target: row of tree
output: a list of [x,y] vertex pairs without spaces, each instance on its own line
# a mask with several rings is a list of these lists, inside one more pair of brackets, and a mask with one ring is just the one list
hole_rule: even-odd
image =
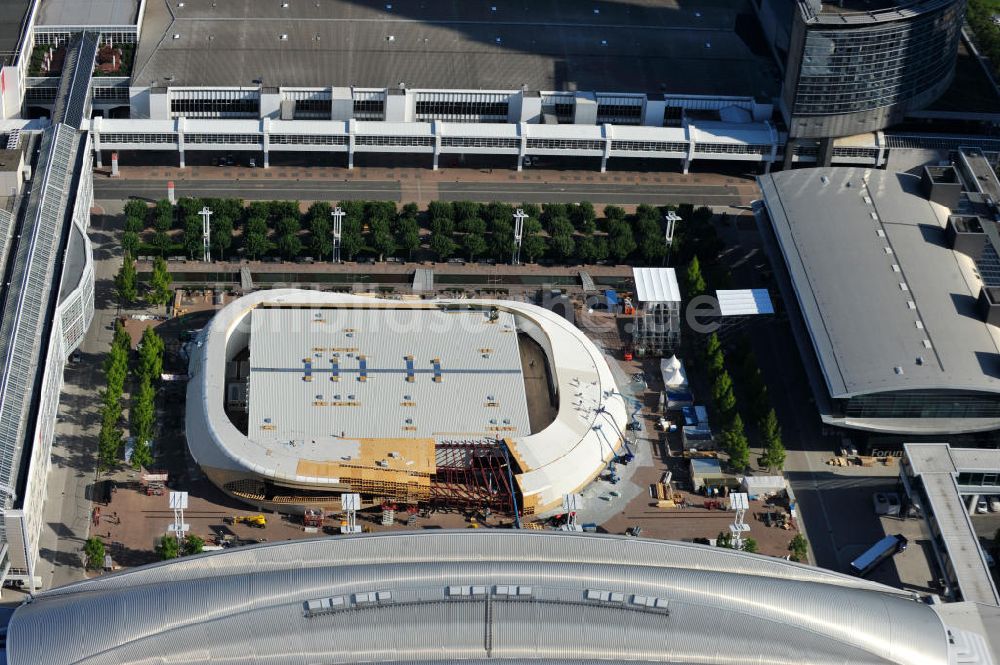
[[104,366],[107,384],[102,394],[101,425],[98,441],[98,461],[100,470],[105,471],[116,467],[121,457],[123,442],[123,432],[121,425],[123,410],[122,399],[127,378],[131,340],[122,323],[117,322],[111,348],[105,360]]
[[[155,258],[147,288],[142,299],[149,305],[164,305],[169,303],[172,296],[172,277],[168,270],[167,263],[162,256]],[[133,256],[130,252],[126,251],[122,264],[114,280],[116,295],[120,305],[125,306],[139,301],[137,278],[137,273]]]
[[[101,428],[98,440],[98,452],[99,468],[105,471],[115,468],[122,458],[124,441],[122,424],[124,388],[128,377],[131,340],[122,323],[118,321],[111,348],[104,362],[107,384],[102,394]],[[164,343],[152,328],[148,327],[143,334],[134,370],[137,378],[138,388],[133,395],[130,417],[130,426],[134,444],[131,462],[134,468],[148,467],[152,462],[150,447],[155,421],[155,392],[153,388],[162,372]]]
[[[759,463],[769,469],[782,469],[786,455],[777,418],[768,398],[767,388],[754,355],[746,345],[735,355],[742,356],[742,361],[733,368],[740,380],[747,403],[743,415],[738,411],[735,388],[729,365],[719,337],[713,333],[706,338],[700,349],[703,362],[708,371],[714,406],[723,424],[720,440],[723,449],[729,454],[734,468],[742,471],[749,466],[749,443],[743,417],[747,415],[756,423],[764,451]],[[684,273],[685,293],[689,300],[708,293],[710,282],[716,289],[725,287],[729,281],[728,268],[717,258],[723,245],[711,220],[711,210],[702,208],[695,210],[683,210],[682,216],[689,215],[690,223],[682,224],[674,245],[679,261],[688,265]]]
[[155,425],[155,407],[156,387],[159,383],[163,368],[164,342],[151,326],[146,328],[141,339],[135,371],[137,383],[137,387],[133,393],[130,411],[130,432],[134,441],[131,462],[132,466],[137,469],[151,467],[153,460],[151,444],[153,440]]
[[1000,78],[1000,25],[994,22],[994,17],[998,14],[995,3],[985,0],[970,0],[967,12],[967,18],[975,33],[977,44],[982,52],[989,58],[993,66],[994,76]]
[[[332,256],[332,206],[325,202],[316,202],[302,215],[297,201],[250,202],[247,206],[239,199],[180,199],[175,207],[163,199],[151,207],[137,199],[126,203],[123,248],[128,255],[185,253],[190,259],[203,259],[203,206],[210,208],[211,251],[213,259],[223,259],[235,251],[251,261],[275,254],[289,261],[307,256],[321,261]],[[389,256],[410,259],[423,251],[440,261],[459,256],[471,260],[491,258],[499,262],[511,261],[514,250],[514,205],[497,202],[490,203],[433,201],[422,211],[412,202],[397,210],[395,203],[382,201],[344,201],[339,204],[343,212],[340,251],[344,261],[368,255],[382,261]],[[666,257],[663,220],[666,209],[641,204],[633,215],[618,206],[606,206],[600,218],[591,203],[574,204],[521,204],[525,215],[520,257],[529,263],[545,258],[558,262],[632,261],[659,265]],[[708,208],[699,210],[699,216],[712,217]],[[681,216],[694,212],[689,205]]]

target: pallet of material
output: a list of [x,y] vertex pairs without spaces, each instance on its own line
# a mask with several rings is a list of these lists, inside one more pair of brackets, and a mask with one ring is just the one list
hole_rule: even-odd
[[660,482],[653,484],[653,497],[658,500],[670,499],[671,495],[671,490],[668,484]]

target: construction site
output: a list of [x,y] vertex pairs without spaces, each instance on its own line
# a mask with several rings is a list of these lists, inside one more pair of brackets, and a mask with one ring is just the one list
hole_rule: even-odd
[[396,301],[317,291],[277,290],[249,294],[222,309],[192,342],[186,421],[188,450],[206,476],[225,493],[259,509],[300,515],[310,511],[342,511],[342,494],[358,494],[363,508],[383,503],[432,508],[467,508],[519,518],[559,507],[566,496],[585,487],[622,453],[628,414],[606,359],[594,343],[564,318],[540,307],[515,301]]

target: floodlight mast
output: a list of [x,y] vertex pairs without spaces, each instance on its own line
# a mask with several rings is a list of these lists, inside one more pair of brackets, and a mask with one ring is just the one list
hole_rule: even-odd
[[512,260],[512,265],[520,265],[520,254],[523,237],[524,221],[528,216],[523,209],[518,208],[514,214],[514,244]]
[[207,262],[211,262],[210,241],[211,230],[210,227],[210,218],[213,213],[206,205],[198,214],[201,215],[203,222],[203,260]]
[[337,206],[331,213],[333,220],[332,237],[333,241],[332,256],[332,263],[341,263],[340,249],[341,251],[342,227],[342,221],[345,214],[341,207]]
[[683,221],[681,217],[677,215],[675,211],[671,210],[665,215],[666,226],[665,241],[667,250],[664,261],[665,265],[669,265],[669,260],[670,252],[674,238],[676,226],[677,222]]

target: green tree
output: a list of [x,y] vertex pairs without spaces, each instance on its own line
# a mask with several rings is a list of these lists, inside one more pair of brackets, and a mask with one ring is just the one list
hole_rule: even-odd
[[788,548],[791,553],[791,560],[798,562],[806,562],[808,559],[808,541],[801,533],[797,533],[791,540]]
[[211,237],[211,248],[214,260],[224,260],[225,254],[231,246],[233,241],[233,218],[221,211],[217,211],[210,219]]
[[596,212],[592,204],[586,201],[582,201],[577,205],[573,206],[569,212],[570,219],[575,228],[581,232],[588,235],[593,234],[596,229]]
[[147,204],[143,201],[136,199],[129,199],[124,206],[124,211],[126,218],[130,218],[139,220],[141,225],[137,230],[141,230],[145,225],[145,220],[148,214],[149,209]]
[[179,545],[177,539],[172,535],[165,535],[158,539],[155,549],[161,560],[168,560],[178,558],[180,551]]
[[723,369],[715,378],[712,385],[712,394],[715,405],[720,414],[727,420],[732,414],[735,407],[735,398],[732,380],[728,372]]
[[705,293],[707,286],[702,274],[699,260],[697,256],[694,256],[688,265],[685,275],[685,283],[688,300],[690,300]]
[[598,259],[597,239],[590,235],[581,235],[576,238],[576,247],[575,252],[577,257],[585,264],[594,264]]
[[155,203],[154,218],[154,227],[156,231],[166,233],[173,227],[175,215],[174,214],[174,208],[168,199],[160,199]]
[[412,259],[413,254],[420,246],[420,229],[416,218],[407,216],[399,219],[397,223],[396,236],[396,242],[399,248],[407,253],[407,257]]
[[147,469],[151,467],[153,463],[152,451],[148,440],[138,439],[134,441],[131,459],[131,467],[136,470]]
[[102,568],[106,551],[103,541],[96,537],[90,537],[85,542],[84,549],[84,553],[86,561],[86,568],[93,570]]
[[732,423],[723,432],[721,438],[723,447],[729,455],[731,464],[736,472],[739,473],[745,470],[749,464],[749,444],[746,435],[742,419],[739,414],[733,416]]
[[266,254],[271,248],[271,244],[268,238],[268,228],[266,219],[261,217],[251,217],[245,226],[244,252],[247,257],[252,260],[257,260]]
[[302,243],[298,235],[294,234],[285,234],[280,237],[277,244],[278,248],[282,255],[286,260],[292,260],[298,256],[302,250]]
[[372,246],[379,255],[379,261],[383,261],[385,257],[393,255],[396,250],[396,244],[389,219],[380,216],[372,220],[371,229],[371,242]]
[[705,338],[705,351],[707,357],[722,352],[721,342],[717,334],[713,332],[709,336]]
[[428,217],[431,221],[433,231],[435,221],[442,223],[446,221],[454,223],[454,211],[451,203],[446,201],[431,201],[428,205],[427,211]]
[[603,210],[606,228],[610,230],[611,225],[616,222],[621,223],[626,222],[626,214],[623,208],[618,206],[610,205],[604,208]]
[[759,428],[764,446],[764,453],[761,461],[767,469],[783,470],[786,455],[786,451],[782,441],[781,430],[773,407],[768,412],[760,424]]
[[342,201],[341,206],[345,214],[342,223],[341,252],[343,260],[352,261],[365,247],[363,232],[363,221],[365,217],[365,203],[358,201]]
[[721,350],[717,350],[716,352],[707,356],[706,363],[709,375],[713,379],[719,375],[725,368],[725,358]]
[[122,248],[125,253],[136,257],[140,244],[140,238],[138,232],[132,231],[124,231],[122,238]]
[[114,280],[116,295],[121,306],[135,301],[137,297],[136,274],[135,262],[130,254],[126,253],[123,258],[123,262]]
[[[489,242],[491,256],[499,263],[506,263],[512,260],[514,247],[513,230],[513,225],[512,221],[497,219],[492,224]],[[538,224],[537,219],[534,224]]]
[[138,369],[140,377],[146,377],[153,383],[159,380],[163,370],[163,357],[165,345],[162,339],[151,326],[147,326],[143,333],[140,344]]
[[545,238],[537,233],[530,235],[525,235],[522,240],[521,254],[524,260],[533,263],[543,256],[547,250],[548,244]]
[[307,220],[309,232],[309,250],[314,258],[321,260],[331,256],[332,248],[331,207],[327,202],[315,202],[309,209],[307,213]]
[[164,256],[168,255],[172,247],[170,235],[164,231],[157,230],[153,235],[152,244],[156,249],[160,256]]
[[463,247],[469,258],[469,261],[475,261],[477,257],[485,253],[488,247],[485,239],[482,234],[474,233],[467,233],[463,239]]
[[430,249],[437,256],[439,261],[444,261],[454,254],[458,247],[449,234],[441,233],[433,233],[430,242]]
[[609,251],[610,257],[618,263],[622,262],[636,250],[636,244],[631,227],[624,221],[609,221]]
[[732,534],[727,531],[723,531],[718,534],[716,541],[716,547],[726,548],[733,549],[733,541]]
[[750,537],[743,540],[743,551],[749,553],[758,553],[759,550],[757,541]]
[[191,215],[186,218],[184,223],[183,242],[186,252],[189,258],[202,260],[204,258],[203,245],[203,221],[198,215]]
[[116,467],[121,457],[122,439],[122,431],[116,427],[108,426],[105,424],[99,432],[98,445],[99,468],[103,470],[109,470]]
[[166,261],[161,257],[157,257],[154,262],[149,284],[149,288],[146,295],[147,302],[154,305],[164,305],[170,302],[172,294],[172,278],[167,268]]
[[560,233],[551,237],[549,243],[553,258],[561,262],[565,262],[572,258],[576,247],[572,236],[567,234]]
[[186,556],[202,553],[204,549],[205,541],[199,536],[192,534],[187,534],[183,543],[183,555]]

